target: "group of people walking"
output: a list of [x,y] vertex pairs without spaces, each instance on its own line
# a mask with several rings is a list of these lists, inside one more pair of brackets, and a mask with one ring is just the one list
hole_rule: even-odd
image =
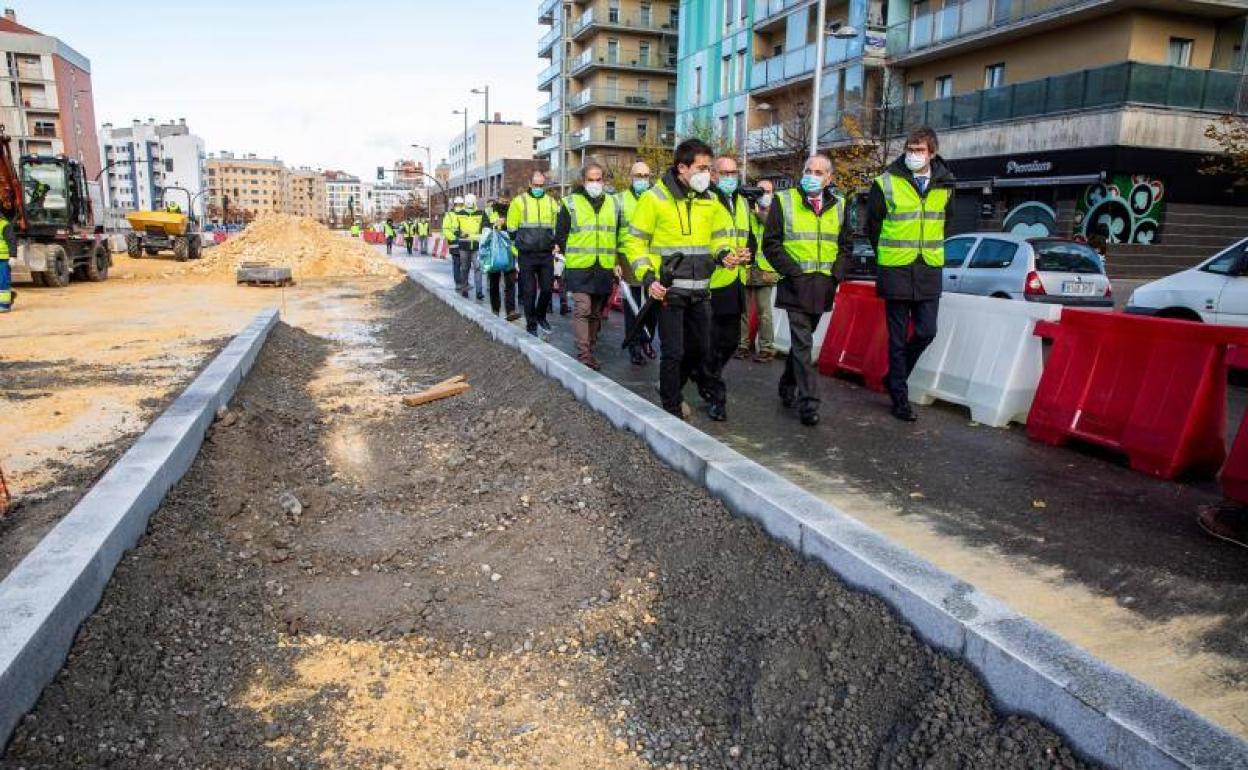
[[[422,255],[427,255],[431,228],[431,224],[428,218],[409,218],[403,221],[396,226],[392,218],[387,217],[382,227],[387,255],[391,255],[396,238],[401,234],[408,255],[413,255],[417,248]],[[358,235],[357,231],[353,228],[353,234]]]
[[[443,231],[457,246],[452,266],[458,291],[468,298],[470,273],[476,272],[476,299],[484,299],[477,251],[486,228],[505,230],[511,240],[515,269],[490,274],[490,302],[496,315],[504,305],[509,320],[519,319],[512,293],[517,283],[527,331],[545,338],[557,265],[563,263],[561,299],[571,298],[577,360],[594,370],[601,367],[595,353],[615,285],[625,297],[625,332],[631,361],[638,366],[659,357],[659,392],[664,410],[687,419],[690,413],[683,391],[692,380],[714,421],[728,419],[728,388],[723,371],[730,360],[752,357],[762,363],[776,356],[770,321],[772,303],[787,313],[791,342],[777,396],[808,427],[819,423],[818,377],[813,362],[813,337],[823,315],[831,309],[853,237],[852,203],[835,190],[833,160],[821,154],[808,157],[797,185],[778,191],[766,180],[745,194],[741,170],[732,156],[717,156],[705,142],[690,138],[676,147],[673,164],[656,179],[646,163],[633,164],[627,189],[609,194],[604,168],[592,161],[583,166],[578,183],[561,201],[551,199],[542,172],[533,173],[528,189],[506,205],[481,212],[473,195],[465,196],[443,220]],[[889,333],[888,386],[894,417],[914,421],[905,383],[920,354],[935,336],[942,267],[945,215],[952,197],[953,177],[937,153],[937,134],[924,127],[908,136],[904,153],[873,181],[866,205],[865,230],[877,253],[879,293],[885,301]],[[757,350],[751,345],[751,315],[758,319]]]

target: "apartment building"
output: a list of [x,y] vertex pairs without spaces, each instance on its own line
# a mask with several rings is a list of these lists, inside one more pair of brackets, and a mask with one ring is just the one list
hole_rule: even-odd
[[676,123],[678,132],[683,135],[712,133],[739,150],[744,148],[748,128],[746,119],[752,58],[754,0],[687,0],[681,4],[677,72],[678,93]]
[[19,24],[14,11],[6,9],[0,20],[0,53],[3,57],[0,73],[0,122],[14,141],[13,151],[19,155],[64,155],[80,160],[89,179],[94,179],[101,169],[98,139],[96,133],[90,62],[87,58],[55,37],[44,34]]
[[206,209],[205,192],[206,158],[204,140],[191,132],[184,119],[158,124],[153,117],[146,121],[134,120],[127,127],[104,123],[99,133],[101,145],[100,150],[105,169],[101,179],[101,192],[105,209],[105,224],[110,227],[120,227],[126,211],[157,209],[166,202],[176,202],[185,209],[189,202],[194,213],[202,217]]
[[537,144],[536,158],[546,161],[560,185],[572,183],[579,167],[591,156],[614,170],[626,169],[636,157],[638,145],[671,142],[675,134],[676,92],[676,67],[680,19],[679,4],[674,0],[540,0],[538,22],[551,28],[538,41],[538,55],[550,63],[538,76],[538,89],[550,96],[539,108],[538,119],[545,135]]
[[326,216],[331,227],[350,227],[352,217],[362,221],[365,217],[364,185],[359,178],[341,171],[326,171],[324,175],[325,183],[325,194]]
[[326,194],[326,178],[322,171],[305,167],[289,170],[283,175],[285,189],[283,198],[285,212],[291,214],[315,219],[324,223],[328,221]]
[[209,155],[205,165],[208,185],[209,215],[213,219],[225,216],[232,222],[236,213],[247,212],[253,216],[265,213],[279,213],[284,211],[287,184],[285,167],[281,160],[274,158],[260,158],[253,154],[237,156],[231,152],[222,152]]
[[923,123],[941,132],[941,151],[961,181],[956,229],[988,228],[1033,234],[1085,235],[1103,227],[1111,242],[1110,266],[1129,265],[1136,274],[1164,273],[1212,253],[1212,248],[1244,233],[1244,190],[1233,191],[1230,181],[1200,173],[1216,146],[1203,133],[1218,115],[1245,111],[1242,89],[1246,4],[1219,0],[1174,0],[1146,6],[1124,0],[902,0],[893,4],[888,37],[889,64],[897,87],[887,125],[892,136]]
[[531,161],[534,156],[534,149],[540,133],[538,129],[524,125],[519,121],[504,121],[497,112],[488,123],[483,120],[468,125],[464,131],[453,138],[449,148],[449,185],[453,194],[473,193],[483,200],[497,196],[507,185],[504,178],[506,170],[517,165],[511,161]]

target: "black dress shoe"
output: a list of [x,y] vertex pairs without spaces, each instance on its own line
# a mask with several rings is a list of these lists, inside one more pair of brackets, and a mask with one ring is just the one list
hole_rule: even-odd
[[917,416],[907,402],[906,404],[894,405],[891,410],[891,414],[899,420],[907,422],[913,422],[917,421]]
[[784,407],[790,409],[796,407],[797,403],[796,395],[792,393],[780,392],[780,398]]
[[725,421],[727,418],[726,404],[711,403],[708,407],[707,412],[710,419],[714,421]]
[[629,348],[630,363],[637,366],[645,365],[646,361],[641,352],[636,346]]
[[820,415],[816,412],[811,412],[800,415],[800,421],[803,425],[812,427],[818,425],[820,421]]

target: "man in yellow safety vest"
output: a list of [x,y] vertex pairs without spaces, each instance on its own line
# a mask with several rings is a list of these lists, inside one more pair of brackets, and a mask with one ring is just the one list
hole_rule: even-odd
[[581,170],[581,183],[575,186],[571,194],[562,200],[556,223],[555,246],[564,257],[564,286],[574,299],[573,327],[578,361],[596,371],[601,367],[593,352],[601,328],[606,319],[607,305],[614,285],[617,254],[618,211],[615,197],[605,194],[605,178],[603,166],[591,161]]
[[917,361],[936,335],[939,300],[942,292],[946,216],[954,196],[954,176],[938,153],[937,133],[925,126],[911,132],[906,141],[905,151],[872,184],[867,204],[866,231],[874,247],[878,266],[876,291],[885,301],[889,343],[889,369],[885,380],[892,403],[892,415],[909,423],[917,419],[908,399],[907,380]]
[[845,200],[834,192],[832,185],[832,162],[825,155],[816,155],[806,160],[798,186],[777,192],[763,232],[763,252],[780,277],[776,290],[776,306],[788,313],[790,346],[780,381],[780,399],[787,408],[795,408],[803,426],[819,425],[819,374],[815,371],[814,334],[822,315],[832,309],[832,298],[836,295],[837,261],[842,252],[848,255],[852,239]]
[[0,313],[7,313],[11,311],[15,295],[11,287],[11,272],[10,259],[16,252],[16,239],[14,229],[7,213],[0,212]]

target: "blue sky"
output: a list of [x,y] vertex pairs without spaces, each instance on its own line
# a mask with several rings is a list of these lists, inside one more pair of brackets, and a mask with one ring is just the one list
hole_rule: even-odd
[[133,118],[185,119],[212,151],[228,150],[281,158],[289,164],[341,169],[375,178],[375,167],[402,157],[426,157],[408,146],[413,143],[432,145],[435,166],[464,124],[451,110],[467,107],[474,119],[484,115],[483,98],[468,92],[487,83],[491,90],[491,110],[533,126],[539,97],[534,84],[542,63],[535,54],[539,37],[536,0],[377,0],[371,3],[342,0],[225,0],[190,2],[143,0],[6,0],[22,24],[58,37],[91,60],[97,120],[127,125]]

